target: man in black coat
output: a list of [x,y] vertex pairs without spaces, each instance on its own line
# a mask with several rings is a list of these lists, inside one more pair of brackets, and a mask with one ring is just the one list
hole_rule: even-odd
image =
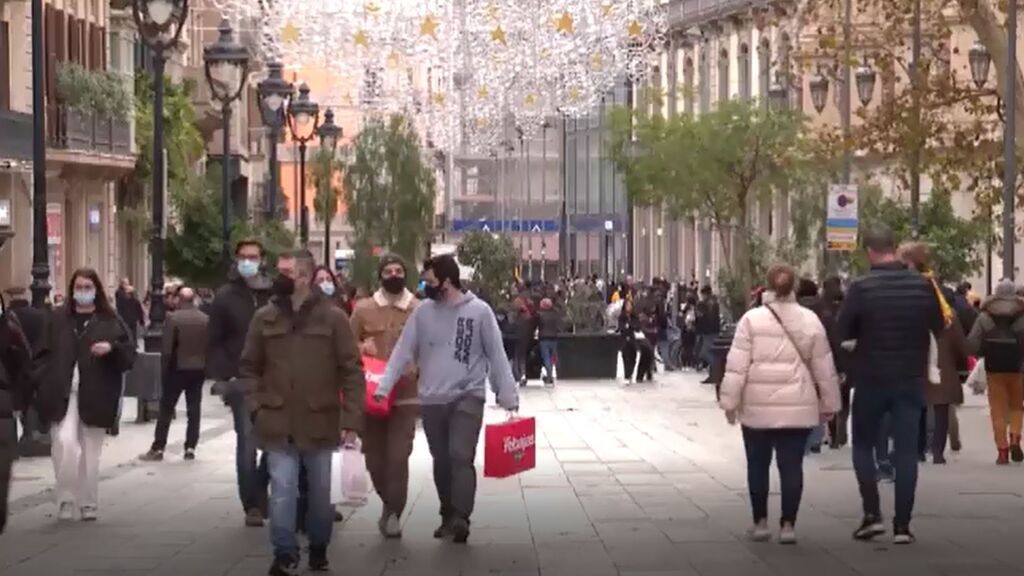
[[142,305],[137,296],[133,286],[128,278],[123,278],[115,294],[116,311],[127,327],[133,339],[137,339],[139,327],[145,325],[145,313]]
[[16,318],[5,310],[0,319],[0,376],[0,535],[6,526],[9,489],[12,476],[13,463],[17,452],[17,437],[14,416],[16,411],[22,410],[32,396],[34,385],[34,374],[32,374],[32,353],[31,348]]
[[252,430],[252,424],[245,400],[246,391],[239,380],[239,362],[251,321],[256,311],[269,300],[271,283],[262,272],[264,253],[262,245],[256,241],[243,241],[236,244],[235,261],[227,283],[217,290],[209,315],[208,328],[208,349],[206,359],[206,376],[215,382],[214,389],[232,410],[236,435],[236,469],[239,494],[246,516],[246,525],[255,527],[262,526],[267,497],[268,478],[265,459],[257,463],[255,439]]
[[[31,350],[32,358],[37,360],[29,376],[36,378],[39,365],[45,346],[45,334],[48,311],[31,307],[29,299],[30,295],[25,287],[12,287],[4,291],[7,298],[7,305],[10,312],[17,320]],[[22,435],[18,443],[19,456],[29,457],[49,455],[48,431],[40,420],[38,413],[32,404],[33,398],[29,397],[22,400],[24,404],[21,408]]]
[[945,327],[945,321],[934,285],[923,276],[909,269],[896,255],[896,243],[892,230],[877,228],[864,232],[863,239],[872,270],[849,286],[838,320],[838,331],[841,342],[856,341],[853,353],[855,393],[852,408],[853,461],[862,498],[864,515],[863,522],[853,535],[857,540],[870,540],[886,532],[881,515],[875,460],[875,450],[883,418],[888,416],[895,445],[895,495],[894,544],[911,544],[914,540],[910,525],[918,474],[918,436],[921,413],[924,406],[931,337],[938,339]]

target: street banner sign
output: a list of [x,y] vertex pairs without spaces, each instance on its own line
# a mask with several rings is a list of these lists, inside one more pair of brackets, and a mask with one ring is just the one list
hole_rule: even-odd
[[827,217],[826,221],[827,247],[828,251],[843,252],[853,252],[857,247],[859,220],[859,202],[857,186],[852,184],[831,184],[829,188]]

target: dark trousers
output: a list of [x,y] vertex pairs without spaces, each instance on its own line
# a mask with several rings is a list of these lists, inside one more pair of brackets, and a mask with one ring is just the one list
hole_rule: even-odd
[[894,442],[895,494],[895,514],[894,521],[897,526],[909,526],[914,504],[918,473],[918,438],[922,409],[924,405],[923,390],[920,385],[909,384],[897,386],[860,386],[855,394],[852,405],[853,461],[861,494],[864,514],[881,517],[879,494],[877,483],[876,452],[878,447],[883,418],[888,414],[890,432]]
[[170,423],[174,415],[176,406],[180,397],[184,393],[186,400],[187,422],[185,445],[185,449],[195,449],[198,443],[200,430],[201,406],[204,377],[203,371],[187,371],[171,370],[164,384],[160,404],[160,413],[156,426],[155,438],[152,447],[153,451],[162,451],[166,448]]
[[850,385],[844,384],[840,388],[842,406],[840,411],[828,424],[831,441],[831,446],[841,446],[848,443],[848,423],[850,411],[851,389]]
[[518,339],[514,345],[513,370],[513,375],[517,381],[521,381],[527,378],[528,370],[528,363],[529,353],[533,343],[529,340]]
[[421,406],[422,423],[433,461],[433,475],[440,502],[440,514],[446,521],[458,517],[468,520],[474,509],[477,477],[474,463],[484,411],[484,399],[468,396],[448,404]]
[[12,472],[13,463],[16,457],[17,445],[17,433],[15,420],[11,417],[0,416],[0,534],[2,534],[6,525],[8,513],[8,501]]
[[655,362],[653,346],[649,340],[645,340],[637,343],[637,348],[639,352],[639,359],[637,373],[637,381],[649,380],[653,380],[654,366]]
[[746,453],[748,484],[754,523],[758,523],[768,518],[768,500],[770,485],[770,468],[774,451],[780,478],[782,515],[779,523],[795,525],[803,490],[803,472],[802,467],[806,446],[811,428],[759,429],[743,427],[742,431]]
[[951,406],[947,404],[939,404],[933,406],[932,410],[934,417],[934,427],[931,440],[932,456],[941,458],[944,454],[947,444],[947,440],[949,435]]
[[628,341],[623,343],[621,350],[624,368],[624,378],[627,380],[632,379],[637,361],[637,347],[635,343]]
[[409,458],[413,450],[418,410],[418,405],[395,405],[387,418],[365,417],[362,448],[365,458],[367,467],[376,492],[382,500],[386,512],[401,516],[407,504],[409,473]]

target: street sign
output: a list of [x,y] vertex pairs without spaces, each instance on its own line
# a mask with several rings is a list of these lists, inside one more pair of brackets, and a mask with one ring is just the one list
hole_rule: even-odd
[[454,219],[452,223],[452,232],[483,231],[497,233],[505,232],[546,233],[554,233],[560,230],[559,220],[537,219],[475,219]]
[[857,247],[859,220],[859,199],[857,186],[852,184],[833,184],[829,186],[827,220],[826,218],[827,247],[828,251],[847,252],[855,251]]

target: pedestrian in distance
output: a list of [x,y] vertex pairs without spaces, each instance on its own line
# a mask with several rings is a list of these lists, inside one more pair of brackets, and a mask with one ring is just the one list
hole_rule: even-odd
[[457,261],[450,255],[439,255],[424,262],[425,292],[429,299],[421,304],[407,321],[376,392],[378,399],[383,400],[398,382],[411,362],[419,368],[419,395],[423,425],[432,457],[434,482],[440,499],[442,523],[433,534],[437,538],[450,538],[457,543],[465,543],[470,533],[470,519],[475,504],[476,486],[475,456],[482,425],[487,384],[489,380],[501,407],[511,412],[518,410],[518,388],[504,350],[500,331],[493,310],[471,292],[462,289]]
[[797,303],[794,293],[796,273],[792,266],[774,265],[768,272],[768,289],[763,296],[763,306],[751,309],[739,320],[726,363],[726,371],[721,387],[720,403],[730,423],[741,422],[747,459],[748,482],[754,523],[748,534],[753,541],[765,541],[772,538],[768,523],[769,472],[774,451],[781,481],[782,510],[779,538],[781,544],[796,543],[795,527],[803,488],[803,461],[808,438],[814,428],[830,420],[841,407],[838,379],[825,328],[815,313]]
[[74,298],[64,306],[53,311],[48,327],[47,346],[49,354],[39,388],[37,406],[44,421],[51,424],[52,449],[59,520],[72,520],[77,510],[83,521],[95,521],[98,516],[99,463],[106,431],[114,425],[122,392],[122,377],[133,365],[137,344],[132,340],[130,331],[118,317],[96,272],[84,267],[72,273],[68,291]]
[[1024,451],[1021,446],[1022,425],[1024,425],[1024,383],[1021,372],[1024,340],[1024,300],[1017,296],[1013,281],[1005,278],[997,285],[994,296],[986,299],[967,339],[968,350],[984,360],[990,416],[997,453],[997,465],[1007,465],[1011,459],[1015,462],[1024,462]]
[[563,314],[550,297],[541,298],[538,316],[538,340],[544,371],[543,383],[550,388],[555,385],[554,366],[558,350],[558,336],[563,330]]
[[308,501],[305,532],[309,540],[309,570],[326,571],[329,565],[326,552],[331,539],[334,520],[330,499],[332,454],[342,443],[354,446],[362,429],[365,400],[365,383],[361,360],[347,315],[313,287],[315,261],[309,250],[297,250],[279,256],[271,303],[259,309],[252,320],[240,361],[240,379],[246,384],[249,412],[258,446],[267,453],[271,489],[270,506],[270,537],[274,556],[269,576],[288,576],[299,573],[300,551],[296,533],[299,469],[305,465],[308,483]]
[[143,461],[162,461],[167,443],[169,427],[179,399],[183,393],[186,399],[187,424],[184,451],[184,460],[194,460],[200,432],[201,406],[208,345],[208,316],[196,308],[196,293],[191,287],[183,286],[178,293],[178,309],[169,314],[162,333],[162,381],[163,387],[160,402],[160,412],[156,426],[154,441],[149,451],[139,458]]
[[637,365],[637,360],[639,345],[638,340],[643,334],[640,328],[640,320],[634,309],[634,302],[630,299],[625,299],[618,320],[618,326],[617,330],[621,339],[621,352],[624,370],[623,385],[628,386],[635,383],[634,370],[638,371],[635,378],[639,379],[641,374]]
[[244,383],[238,380],[240,358],[251,322],[256,310],[265,304],[270,296],[270,279],[262,272],[264,253],[262,245],[256,240],[243,240],[236,245],[234,262],[228,276],[228,282],[217,290],[210,309],[208,325],[208,346],[206,370],[207,378],[214,381],[213,390],[231,409],[236,437],[236,472],[239,495],[245,515],[246,526],[262,527],[266,516],[268,479],[265,455],[258,460],[252,425],[245,398],[247,391]]
[[873,227],[862,234],[871,270],[850,285],[838,319],[838,330],[841,342],[855,341],[852,361],[855,392],[852,405],[853,462],[862,500],[864,517],[852,536],[858,540],[871,540],[886,532],[881,513],[875,455],[883,420],[887,415],[889,428],[894,441],[895,493],[894,544],[909,544],[916,541],[910,527],[918,475],[918,432],[928,378],[929,354],[932,338],[939,339],[947,325],[935,288],[924,276],[907,268],[897,255],[894,235],[887,227]]
[[[410,363],[406,368],[403,378],[393,393],[393,403],[389,414],[384,417],[368,416],[365,421],[362,447],[371,479],[383,505],[378,527],[385,538],[398,538],[402,537],[401,518],[408,502],[409,458],[413,449],[419,405],[416,367]],[[351,320],[353,332],[363,355],[387,361],[392,356],[405,326],[420,303],[407,287],[408,277],[406,264],[399,256],[387,254],[381,257],[378,269],[378,290],[369,298],[360,301],[356,304]]]

